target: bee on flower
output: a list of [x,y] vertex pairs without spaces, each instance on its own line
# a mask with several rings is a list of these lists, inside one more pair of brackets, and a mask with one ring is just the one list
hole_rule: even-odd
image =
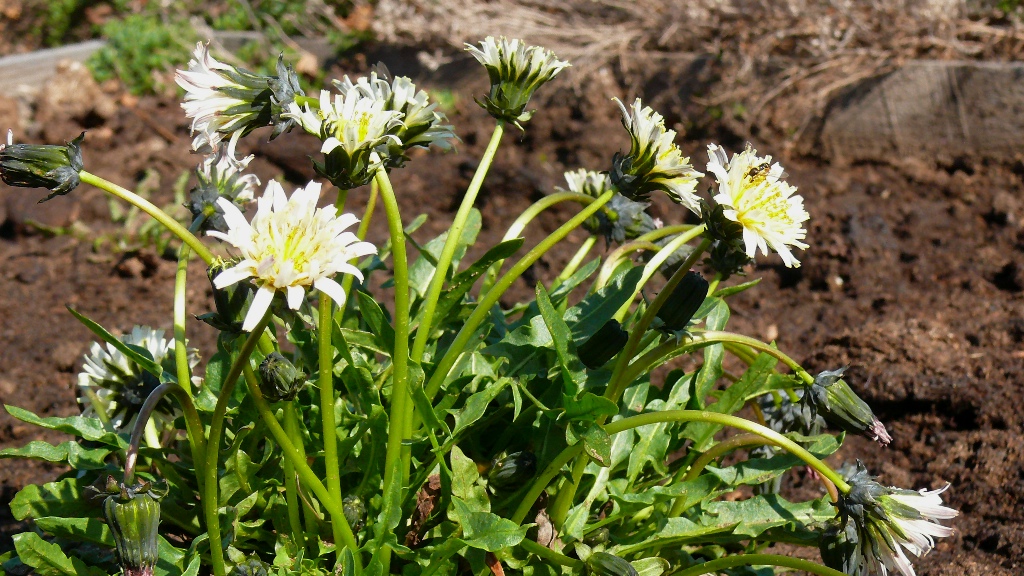
[[521,123],[529,120],[535,111],[525,109],[535,91],[571,64],[560,60],[550,51],[538,46],[529,46],[517,39],[497,38],[489,36],[477,46],[466,44],[466,49],[486,68],[491,84],[489,94],[476,102],[493,117],[513,124],[522,129]]
[[208,235],[224,240],[240,252],[241,260],[218,274],[213,281],[215,287],[221,289],[246,280],[253,282],[256,289],[242,326],[243,331],[252,331],[266,315],[275,296],[280,292],[291,309],[297,310],[303,302],[307,290],[314,287],[342,305],[347,295],[334,277],[340,273],[351,274],[362,281],[361,271],[351,264],[349,260],[377,253],[372,243],[360,241],[354,233],[345,231],[359,220],[355,215],[348,213],[338,215],[334,206],[317,208],[322,186],[316,182],[311,182],[288,197],[279,183],[271,181],[257,202],[257,212],[250,223],[237,206],[225,198],[218,198],[228,228],[227,232],[209,231]]
[[696,214],[701,215],[700,198],[695,194],[697,181],[703,174],[693,169],[688,157],[684,157],[675,142],[676,132],[666,128],[662,116],[649,107],[644,107],[638,97],[628,109],[619,99],[614,98],[622,114],[622,123],[630,135],[631,145],[629,153],[625,155],[616,153],[610,175],[612,182],[624,196],[633,200],[646,200],[653,191],[665,191],[674,202],[682,205]]
[[282,114],[297,96],[304,95],[293,68],[285,65],[282,56],[277,62],[277,76],[264,76],[218,61],[210,53],[208,44],[199,42],[195,49],[187,70],[176,70],[175,81],[186,93],[182,105],[188,118],[192,118],[193,151],[214,150],[225,136],[243,137],[259,127],[273,125],[272,139],[291,129],[295,122]]
[[783,168],[777,163],[772,163],[771,156],[758,156],[756,151],[748,144],[744,151],[733,155],[731,161],[723,148],[712,143],[708,148],[709,159],[708,170],[714,174],[718,185],[718,192],[714,197],[715,202],[725,209],[721,212],[726,219],[742,226],[742,237],[746,256],[752,259],[758,249],[766,255],[772,250],[778,253],[787,267],[799,267],[800,263],[792,252],[791,247],[805,249],[809,246],[801,241],[807,236],[803,225],[810,218],[803,205],[803,198],[796,193],[797,188],[782,180]]

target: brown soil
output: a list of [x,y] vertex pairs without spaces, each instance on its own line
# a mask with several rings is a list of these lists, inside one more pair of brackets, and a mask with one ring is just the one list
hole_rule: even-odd
[[[1014,402],[1024,390],[1024,204],[1021,166],[830,165],[813,159],[781,157],[792,183],[800,188],[812,217],[802,269],[786,270],[777,259],[761,258],[748,275],[764,279],[759,287],[734,299],[732,329],[773,340],[814,371],[850,364],[849,380],[889,427],[895,442],[885,451],[852,437],[842,457],[860,458],[886,482],[904,487],[951,487],[945,495],[963,513],[954,523],[958,532],[918,564],[923,575],[1018,575],[1024,563],[1024,451],[1020,432],[1024,419]],[[63,309],[68,304],[112,329],[127,330],[139,322],[166,327],[170,318],[174,263],[145,248],[128,252],[92,247],[98,235],[112,232],[106,200],[99,191],[85,188],[38,206],[42,192],[0,187],[0,402],[21,406],[45,416],[77,414],[74,381],[91,334]],[[562,181],[561,172],[581,166],[606,169],[612,153],[629,146],[608,96],[622,92],[607,86],[577,93],[563,87],[529,124],[526,134],[510,131],[478,203],[484,216],[483,245],[499,240],[511,218]],[[107,118],[52,116],[28,141],[58,142],[87,129],[86,168],[125,185],[136,185],[150,166],[161,176],[153,196],[158,205],[171,202],[173,182],[198,159],[187,154],[187,124],[176,103],[143,99]],[[451,119],[463,141],[458,154],[418,158],[393,176],[407,220],[422,212],[431,218],[416,236],[428,239],[445,229],[494,125],[466,92]],[[250,138],[259,157],[253,166],[264,181],[277,175],[299,184],[313,177],[305,152],[314,148],[310,139],[292,133],[269,145]],[[10,535],[20,530],[3,505],[25,484],[50,479],[59,471],[39,463],[0,461],[0,551],[10,547]],[[688,108],[663,109],[671,119],[694,127],[681,143],[699,168],[705,163],[704,145],[715,140],[735,150],[744,143],[719,123],[698,121]],[[59,440],[0,413],[0,447],[21,445],[34,438]],[[583,238],[582,232],[538,264],[526,280],[550,279]],[[567,208],[545,216],[528,230],[528,244],[554,228],[571,210]],[[214,334],[202,324],[192,323],[189,336],[200,349],[211,350]],[[195,282],[189,312],[205,312],[209,294],[204,282]],[[43,228],[69,226],[77,221],[90,229],[77,235],[49,235]],[[666,221],[679,221],[682,211],[660,201],[653,209]],[[353,191],[349,206],[360,212],[366,192]],[[758,150],[780,156],[773,142],[754,142]],[[370,240],[383,241],[385,233],[378,218]],[[643,95],[657,99],[654,84]],[[199,278],[203,269],[194,265],[189,272]]]

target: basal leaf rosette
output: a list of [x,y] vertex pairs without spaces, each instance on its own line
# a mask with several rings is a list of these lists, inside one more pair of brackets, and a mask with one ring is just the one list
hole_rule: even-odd
[[787,267],[799,267],[800,263],[792,252],[791,247],[805,249],[809,246],[801,241],[806,237],[805,222],[810,218],[804,207],[802,197],[796,193],[797,188],[782,180],[784,169],[777,163],[772,163],[771,156],[758,156],[756,151],[748,144],[744,151],[733,155],[731,161],[723,148],[712,143],[708,148],[709,159],[708,170],[714,174],[718,185],[718,192],[713,199],[724,208],[723,215],[728,220],[739,223],[742,227],[742,237],[747,257],[752,259],[758,249],[766,255],[772,250],[778,253]]
[[621,194],[632,200],[646,200],[652,192],[660,190],[668,194],[673,201],[684,206],[696,214],[701,214],[700,198],[695,194],[697,181],[703,174],[693,169],[688,157],[684,157],[675,142],[676,132],[666,128],[663,117],[651,108],[643,106],[638,97],[628,109],[619,99],[614,98],[622,114],[622,123],[630,135],[631,145],[628,155],[615,154],[610,174],[611,180]]
[[349,90],[343,95],[321,90],[318,108],[311,108],[308,104],[301,108],[293,102],[285,116],[296,119],[305,131],[320,138],[323,142],[321,151],[325,156],[324,163],[313,162],[317,173],[331,181],[336,186],[343,189],[351,189],[368,183],[387,155],[390,146],[402,146],[402,141],[394,134],[402,125],[403,112],[389,109],[386,100],[365,94],[358,90]]
[[242,326],[243,331],[252,331],[267,312],[275,295],[279,292],[284,296],[289,308],[296,310],[303,303],[307,289],[316,288],[341,304],[347,299],[344,290],[334,278],[339,273],[351,274],[362,280],[361,270],[350,264],[350,260],[376,253],[374,244],[361,241],[353,233],[345,231],[359,220],[355,215],[348,213],[338,215],[334,206],[316,207],[322,190],[319,183],[311,182],[288,197],[279,183],[271,181],[258,201],[257,212],[250,223],[236,205],[223,198],[218,200],[228,226],[227,233],[212,231],[207,233],[228,243],[239,251],[241,260],[232,267],[221,272],[214,280],[215,288],[223,288],[245,280],[251,280],[257,289]]

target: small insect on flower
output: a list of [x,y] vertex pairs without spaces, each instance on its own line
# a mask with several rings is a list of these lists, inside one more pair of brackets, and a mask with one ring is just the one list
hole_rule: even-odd
[[795,193],[796,188],[783,181],[783,168],[777,163],[771,164],[771,156],[759,157],[749,143],[744,151],[734,155],[730,161],[724,149],[714,143],[708,146],[709,159],[708,170],[715,175],[718,185],[718,191],[713,200],[724,207],[724,217],[742,225],[742,235],[747,256],[752,259],[759,248],[766,255],[770,249],[778,253],[787,267],[800,267],[790,247],[805,249],[809,247],[801,241],[807,236],[803,224],[810,218],[803,205],[803,198]]
[[649,107],[644,106],[638,97],[628,109],[619,99],[614,98],[622,114],[622,124],[629,133],[631,144],[629,153],[625,155],[618,153],[614,156],[610,176],[612,182],[624,196],[633,200],[645,200],[652,192],[662,190],[674,201],[700,216],[701,210],[699,197],[695,194],[697,179],[704,175],[694,169],[675,143],[676,132],[666,128],[662,116]]
[[525,109],[535,91],[571,64],[560,60],[550,51],[538,46],[529,46],[520,40],[501,37],[497,39],[489,36],[482,41],[479,47],[466,43],[466,49],[486,68],[491,84],[489,94],[476,102],[493,117],[513,124],[522,129],[521,123],[529,120],[535,111]]
[[345,292],[333,277],[341,272],[363,279],[360,270],[351,264],[349,260],[377,253],[374,244],[361,241],[347,229],[358,222],[358,217],[349,213],[338,215],[333,206],[317,208],[322,186],[316,182],[311,182],[288,197],[279,183],[271,181],[258,201],[257,212],[250,223],[233,203],[223,198],[218,199],[228,226],[227,233],[209,231],[209,235],[223,240],[238,249],[241,259],[236,265],[221,272],[214,280],[216,288],[222,288],[250,278],[257,289],[242,326],[243,331],[252,331],[268,311],[274,297],[278,292],[282,292],[290,309],[296,310],[302,303],[307,289],[316,288],[341,304],[346,300]]

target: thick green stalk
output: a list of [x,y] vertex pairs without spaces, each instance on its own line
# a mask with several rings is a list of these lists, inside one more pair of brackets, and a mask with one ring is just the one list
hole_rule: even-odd
[[[704,230],[704,226],[700,225],[692,228],[672,240],[659,250],[644,267],[642,275],[634,292],[634,298],[668,259],[680,248],[700,235]],[[680,266],[683,276],[691,268],[704,250],[697,250]],[[625,317],[633,300],[632,297],[622,306],[615,316],[620,322]],[[666,288],[675,286],[670,278]]]
[[[169,394],[177,399],[182,407],[186,422],[186,429],[189,439],[190,446],[198,477],[202,468],[202,461],[205,457],[206,444],[203,438],[203,430],[202,423],[190,396],[181,386],[173,382],[167,382],[159,386],[150,393],[140,410],[130,436],[129,447],[126,453],[124,483],[129,485],[133,482],[139,447],[153,411],[164,396]],[[197,477],[197,481],[202,487],[202,479]]]
[[[375,179],[370,185],[370,191],[369,196],[364,214],[361,220],[356,234],[359,240],[365,240],[368,232],[369,227],[377,202],[379,187]],[[345,274],[342,283],[343,290],[346,294],[350,294],[351,287],[356,276],[349,274]],[[345,309],[344,307],[339,307],[339,316],[338,321],[340,322]],[[357,261],[353,260],[349,262],[354,265]]]
[[280,448],[285,458],[290,459],[302,483],[310,488],[318,498],[331,517],[331,521],[341,526],[341,543],[353,552],[358,574],[362,569],[362,564],[354,534],[344,515],[342,502],[333,500],[328,490],[306,462],[305,458],[292,442],[278,421],[260,390],[255,374],[250,366],[246,364],[243,372],[252,398],[259,414]]
[[[537,201],[526,209],[513,223],[503,237],[502,241],[506,241],[520,237],[527,224],[548,208],[562,202],[573,201],[583,204],[591,204],[596,199],[586,194],[568,191],[549,195]],[[489,292],[505,260],[500,260],[489,266],[480,294],[483,295]]]
[[[385,459],[384,489],[386,494],[401,493],[411,467],[411,453],[403,444],[411,428],[411,398],[408,387],[409,335],[410,297],[405,233],[395,194],[385,169],[381,167],[377,170],[375,179],[380,189],[380,194],[387,218],[390,236],[394,274],[394,316],[395,348],[392,352],[392,385],[388,435]],[[387,574],[390,564],[390,548],[382,552],[382,561]],[[400,472],[396,477],[394,464],[401,460]]]
[[596,199],[580,194],[590,204],[533,248],[520,260],[483,296],[447,351],[440,360],[425,387],[425,393],[431,400],[438,391],[467,345],[482,322],[489,317],[492,308],[511,285],[531,266],[543,255],[612,198],[614,192],[609,191]]
[[[285,458],[283,463],[285,486],[285,492],[289,526],[295,547],[301,550],[305,545],[305,538],[299,509],[298,486],[294,465],[289,458]],[[301,443],[298,433],[298,425],[293,402],[289,400],[284,407],[284,425],[286,432],[295,444]]]
[[173,218],[152,203],[138,195],[124,188],[83,170],[79,174],[81,182],[92,185],[141,209],[162,224],[192,249],[208,265],[213,259],[213,255],[197,237]]
[[564,566],[577,570],[582,570],[585,565],[582,561],[564,555],[527,538],[525,538],[519,544],[523,549],[553,564]]
[[[662,248],[652,242],[635,240],[617,247],[609,253],[604,263],[602,264],[597,277],[591,290],[596,291],[605,286],[611,278],[614,271],[618,266],[619,262],[624,259],[632,252],[645,251],[649,251],[657,253],[661,252]],[[628,302],[631,304],[632,300]]]
[[219,396],[211,422],[206,453],[205,474],[205,488],[202,499],[203,508],[210,542],[211,557],[215,576],[225,576],[226,572],[218,513],[219,504],[218,491],[218,471],[219,447],[227,411],[227,406],[244,366],[249,366],[249,359],[272,316],[268,311],[255,328],[247,337],[221,385]]
[[430,334],[438,300],[443,289],[449,268],[452,262],[467,221],[486,175],[493,161],[504,131],[505,121],[499,120],[496,125],[492,136],[453,220],[422,304],[423,312],[412,348],[412,358],[417,362],[421,362]]
[[570,260],[560,274],[557,276],[552,285],[552,291],[571,277],[583,262],[597,241],[597,236],[589,235],[584,241],[574,256]]
[[737,343],[766,353],[778,359],[793,371],[795,375],[808,384],[813,384],[815,379],[795,360],[778,349],[757,339],[742,335],[725,331],[705,331],[697,333],[699,338],[709,343]]
[[[322,433],[326,475],[326,484],[332,499],[338,502],[342,501],[340,478],[340,469],[337,452],[337,427],[335,419],[335,403],[333,370],[334,366],[332,338],[333,321],[332,310],[332,300],[325,292],[319,292],[319,308],[318,347],[320,403],[322,426]],[[332,524],[336,541],[342,541],[341,527],[336,522]],[[340,546],[336,550],[340,562],[342,552]]]
[[742,554],[712,560],[676,573],[675,576],[699,576],[707,574],[716,574],[726,569],[741,566],[765,565],[783,567],[799,570],[816,574],[820,576],[846,576],[844,573],[808,560],[799,559],[781,555],[761,554]]
[[[760,446],[773,444],[772,442],[759,435],[751,433],[739,434],[717,443],[695,460],[686,474],[683,480],[688,481],[696,479],[709,463],[726,454],[738,449],[750,446]],[[674,508],[671,516],[676,516],[682,513],[682,511],[676,512]]]

